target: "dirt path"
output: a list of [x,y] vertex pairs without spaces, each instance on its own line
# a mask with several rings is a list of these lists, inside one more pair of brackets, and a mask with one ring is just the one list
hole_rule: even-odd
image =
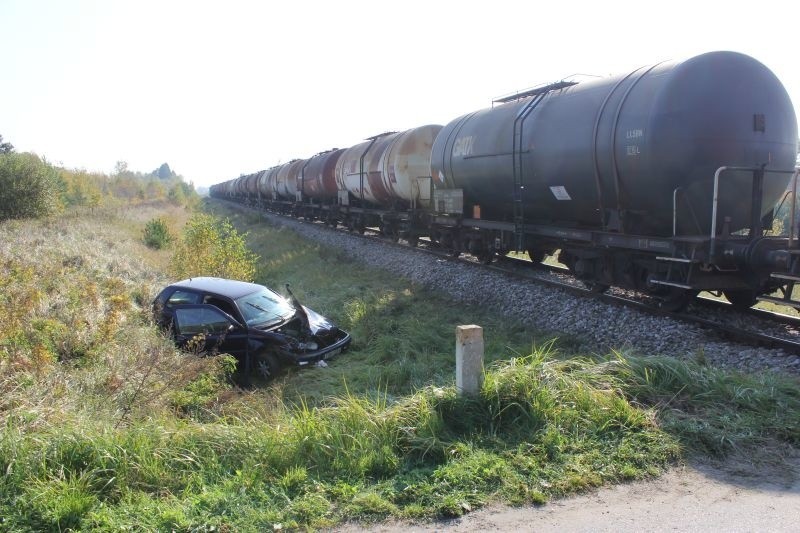
[[[537,507],[512,508],[494,507],[479,510],[457,520],[419,524],[394,522],[375,525],[365,529],[370,531],[397,532],[444,531],[449,532],[498,531],[593,531],[609,532],[634,531],[800,531],[800,457],[794,457],[779,464],[752,464],[741,461],[729,461],[721,465],[696,464],[672,470],[656,480],[619,485]],[[363,526],[349,525],[336,530],[344,532],[365,531]]]

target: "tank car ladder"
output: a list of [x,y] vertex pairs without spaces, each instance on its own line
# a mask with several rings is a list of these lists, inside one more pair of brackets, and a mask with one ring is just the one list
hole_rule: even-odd
[[[691,290],[695,288],[692,284],[693,267],[701,262],[696,257],[696,250],[693,246],[691,256],[687,258],[677,256],[677,252],[671,256],[657,256],[655,260],[667,263],[667,271],[664,280],[655,279],[649,281],[653,284],[688,290]],[[673,280],[673,272],[677,269],[680,264],[686,267],[686,271],[685,279],[677,279]],[[678,275],[682,273],[681,270],[677,270]]]
[[789,306],[800,310],[800,301],[793,298],[793,293],[795,286],[800,280],[800,272],[797,272],[796,266],[798,263],[797,253],[800,253],[800,251],[795,251],[792,260],[792,273],[770,273],[771,278],[780,280],[786,282],[778,290],[782,292],[783,296],[779,297],[764,295],[757,296],[755,300]]
[[537,94],[522,107],[515,118],[513,134],[513,179],[514,183],[513,200],[513,208],[515,232],[516,248],[519,251],[524,250],[524,214],[523,197],[524,185],[522,181],[522,163],[523,159],[522,152],[523,148],[522,146],[523,126],[526,119],[544,98],[546,92],[542,92]]
[[[667,271],[663,280],[655,279],[650,280],[650,284],[664,286],[687,290],[693,289],[691,282],[694,266],[702,262],[696,258],[697,250],[697,245],[692,242],[690,257],[680,256],[679,249],[676,245],[671,256],[656,256],[656,261],[667,263]],[[673,225],[672,238],[676,241],[681,240],[677,233],[678,231],[678,200],[684,192],[679,186],[673,192]],[[673,279],[673,273],[677,268],[680,273],[679,267],[686,268],[686,274],[685,279]],[[699,227],[695,213],[690,204],[688,204],[693,221]],[[689,242],[693,239],[687,239],[686,242]]]
[[494,100],[493,103],[507,103],[525,98],[532,97],[518,112],[514,120],[512,165],[514,186],[513,195],[513,207],[516,247],[517,251],[525,250],[524,235],[524,227],[525,223],[523,197],[524,188],[522,167],[523,161],[523,148],[522,144],[524,123],[527,118],[541,102],[549,92],[562,89],[578,83],[564,80],[542,86]]

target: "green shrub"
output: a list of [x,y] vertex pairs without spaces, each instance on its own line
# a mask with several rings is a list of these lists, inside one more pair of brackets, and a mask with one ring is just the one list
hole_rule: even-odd
[[213,216],[204,214],[196,214],[187,222],[181,242],[177,246],[170,265],[171,272],[178,278],[205,276],[212,276],[249,281],[253,281],[258,257],[250,251],[245,242],[245,234],[240,234],[227,219],[223,220]]
[[170,232],[165,220],[159,217],[147,222],[143,232],[143,238],[146,245],[151,248],[156,249],[162,249],[175,239]]
[[36,218],[49,215],[56,211],[60,206],[59,199],[61,192],[61,183],[57,170],[34,154],[28,153],[9,153],[0,155],[0,220],[22,218]]

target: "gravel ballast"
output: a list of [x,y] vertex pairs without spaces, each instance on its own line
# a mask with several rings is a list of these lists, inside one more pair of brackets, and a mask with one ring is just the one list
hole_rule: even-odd
[[748,370],[773,369],[800,374],[800,357],[781,350],[761,348],[723,340],[713,332],[663,316],[655,316],[636,310],[576,296],[558,288],[527,280],[517,279],[461,262],[451,261],[407,247],[364,238],[317,224],[297,220],[271,213],[263,213],[264,218],[271,224],[287,227],[307,239],[337,249],[343,254],[361,263],[387,271],[461,302],[487,307],[538,330],[576,339],[589,353],[605,353],[614,350],[641,355],[664,355],[695,360],[702,358],[712,365]]

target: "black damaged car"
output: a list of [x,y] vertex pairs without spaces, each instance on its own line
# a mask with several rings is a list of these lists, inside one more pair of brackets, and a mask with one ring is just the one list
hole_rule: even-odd
[[351,341],[350,335],[319,314],[299,303],[287,285],[288,299],[262,285],[220,278],[198,277],[177,282],[163,289],[153,302],[154,319],[163,328],[170,331],[178,346],[199,353],[227,353],[236,357],[247,373],[254,371],[266,379],[274,376],[286,365],[305,366],[334,357],[347,349]]

